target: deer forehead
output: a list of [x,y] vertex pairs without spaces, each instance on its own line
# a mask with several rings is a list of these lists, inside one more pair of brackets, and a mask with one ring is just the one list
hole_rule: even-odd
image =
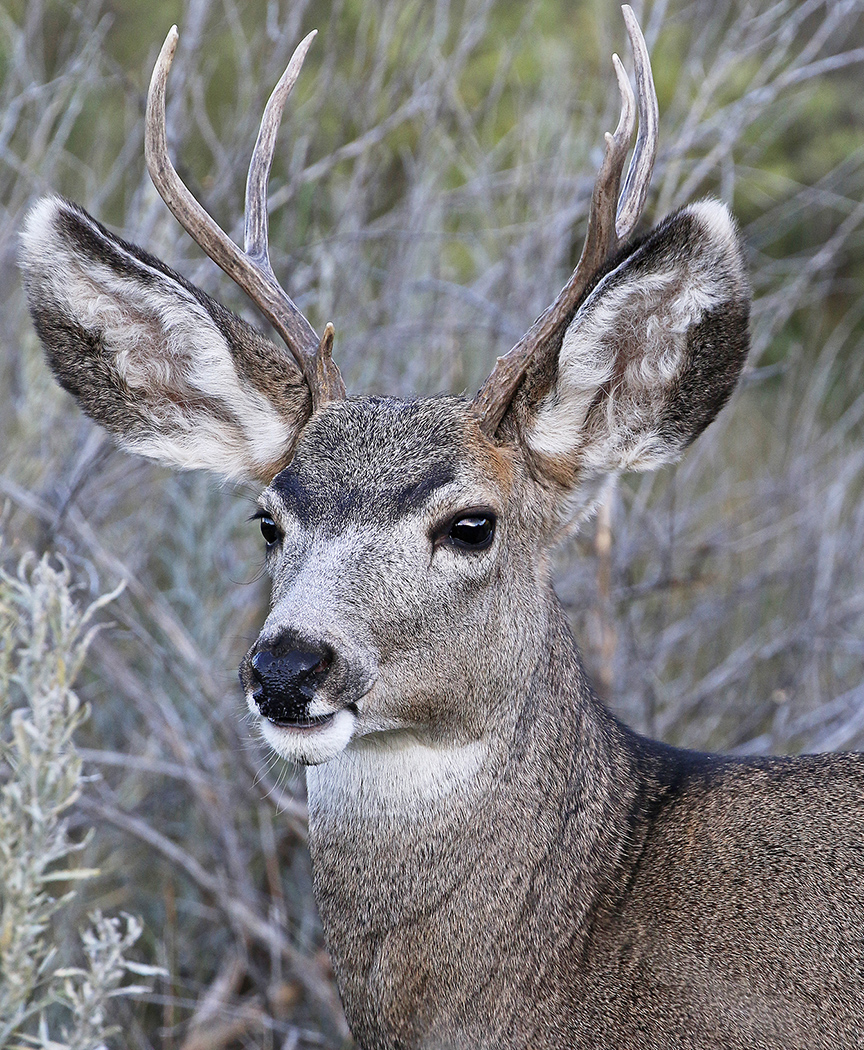
[[384,526],[425,508],[458,510],[463,506],[489,503],[501,507],[513,488],[515,469],[513,452],[492,443],[483,435],[466,402],[456,398],[441,397],[407,402],[393,398],[354,398],[326,405],[306,426],[290,464],[275,477],[261,499],[268,510],[290,514],[303,527],[337,533],[360,522]]

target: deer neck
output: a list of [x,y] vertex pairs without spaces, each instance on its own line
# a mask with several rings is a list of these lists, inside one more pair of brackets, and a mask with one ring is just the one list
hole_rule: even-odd
[[[572,953],[599,897],[614,883],[634,846],[631,815],[638,792],[634,739],[610,717],[591,691],[562,611],[554,603],[544,652],[538,653],[531,674],[507,696],[491,698],[496,715],[484,738],[438,748],[413,739],[361,744],[333,762],[309,770],[310,835],[318,905],[349,1019],[363,1045],[390,1046],[380,1033],[392,1004],[392,1017],[449,1030],[443,1015],[453,1007],[449,987],[500,999],[489,1008],[500,1013],[529,973],[549,972],[549,928],[567,930],[567,939],[551,952]],[[366,1002],[384,1003],[373,1017],[363,1014]]]

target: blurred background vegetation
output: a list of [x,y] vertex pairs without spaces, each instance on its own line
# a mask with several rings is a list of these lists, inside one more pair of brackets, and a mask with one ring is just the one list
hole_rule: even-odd
[[[48,190],[68,195],[260,326],[252,308],[183,235],[148,182],[143,163],[143,110],[150,69],[170,24],[180,25],[180,46],[169,85],[169,141],[182,176],[219,222],[240,240],[245,169],[264,103],[302,33],[321,30],[288,108],[270,186],[273,266],[315,326],[334,320],[338,361],[353,393],[470,392],[557,292],[577,259],[603,135],[618,119],[610,52],[628,54],[618,5],[598,0],[68,0],[0,0],[0,449],[1,559],[8,567],[27,551],[62,555],[82,605],[126,580],[108,614],[115,625],[94,638],[77,689],[92,714],[76,731],[77,753],[90,780],[69,813],[69,836],[95,829],[80,863],[101,869],[64,908],[59,941],[96,909],[142,916],[137,958],[168,971],[134,1004],[117,1006],[124,1032],[115,1045],[135,1048],[335,1047],[349,1046],[311,898],[302,778],[272,763],[248,725],[235,671],[267,608],[260,536],[247,521],[252,492],[224,490],[202,475],[179,476],[119,453],[52,382],[28,318],[15,264],[17,232],[29,202]],[[734,401],[676,469],[624,479],[594,524],[560,554],[557,583],[599,690],[633,727],[685,746],[746,752],[857,748],[864,743],[864,82],[864,0],[659,0],[635,6],[652,53],[661,113],[661,146],[647,213],[652,222],[683,203],[712,193],[731,203],[745,236],[755,297],[751,361]]]

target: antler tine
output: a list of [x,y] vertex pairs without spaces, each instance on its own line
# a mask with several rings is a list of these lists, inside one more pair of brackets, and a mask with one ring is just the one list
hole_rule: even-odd
[[259,265],[270,270],[268,239],[267,187],[275,149],[275,143],[285,104],[295,84],[310,46],[318,31],[313,29],[300,43],[295,50],[285,71],[271,94],[264,111],[247,176],[245,210],[245,250],[247,255]]
[[605,136],[605,153],[593,190],[585,242],[576,269],[556,299],[509,352],[499,359],[472,403],[472,411],[479,417],[481,429],[489,436],[494,435],[530,365],[541,363],[543,357],[557,352],[562,328],[570,322],[575,307],[601,267],[636,224],[643,207],[656,153],[658,113],[648,52],[637,21],[630,7],[625,4],[622,9],[635,57],[638,96],[639,134],[619,204],[622,171],[636,124],[637,102],[622,64],[616,54],[612,59],[621,98],[621,114],[615,132]]
[[576,268],[562,294],[573,304],[590,279],[609,254],[617,248],[618,242],[615,226],[615,217],[623,168],[636,123],[636,103],[632,89],[623,66],[617,54],[613,54],[612,59],[622,103],[618,126],[613,134],[606,133],[604,159],[594,184],[585,242]]
[[657,153],[658,141],[659,110],[646,43],[632,9],[625,4],[622,9],[633,52],[639,109],[639,131],[618,207],[616,221],[616,233],[619,241],[625,240],[633,230],[643,210]]
[[247,180],[247,204],[245,216],[247,252],[242,251],[213,220],[180,179],[168,155],[165,121],[165,89],[178,38],[177,26],[168,33],[154,68],[148,93],[145,127],[145,156],[152,181],[168,207],[183,227],[212,260],[241,287],[275,327],[300,367],[311,393],[313,410],[328,401],[345,398],[344,382],[330,355],[332,344],[332,325],[320,340],[310,324],[276,280],[269,260],[267,228],[267,181],[271,167],[276,134],[282,110],[315,34],[310,34],[300,43],[265,109]]

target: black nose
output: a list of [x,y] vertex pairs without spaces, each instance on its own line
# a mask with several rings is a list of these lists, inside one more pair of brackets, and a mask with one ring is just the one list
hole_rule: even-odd
[[325,646],[314,649],[286,649],[277,645],[270,649],[259,650],[251,659],[251,671],[255,684],[252,694],[263,717],[275,722],[295,724],[309,722],[308,705],[329,671],[333,658],[332,650]]

